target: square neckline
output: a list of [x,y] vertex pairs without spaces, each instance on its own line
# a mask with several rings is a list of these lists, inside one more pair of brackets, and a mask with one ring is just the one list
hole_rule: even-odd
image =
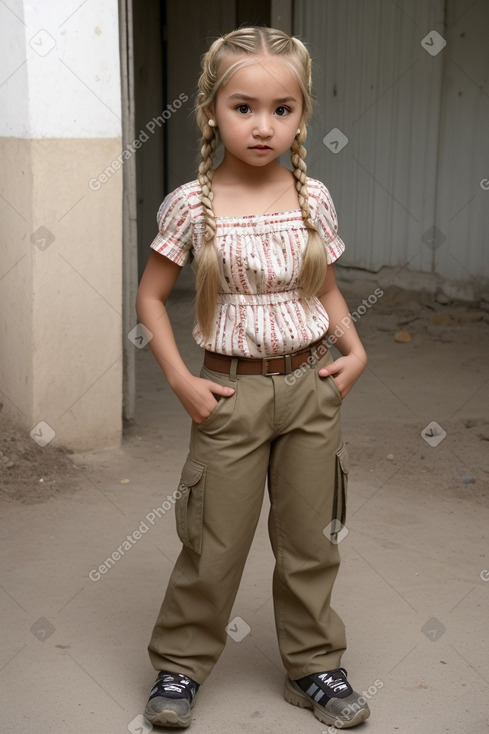
[[[259,213],[240,215],[230,215],[222,216],[214,215],[216,221],[245,220],[249,220],[259,218],[266,218],[282,216],[286,216],[287,219],[300,219],[302,222],[302,213],[300,207],[297,208],[285,210],[277,212],[257,214]],[[197,178],[197,180],[200,192],[200,197],[202,197],[202,188]]]
[[302,213],[299,207],[295,209],[269,213],[240,215],[215,216],[216,221],[243,220],[250,220],[260,218],[264,218],[268,219],[278,217],[284,217],[288,219],[298,219],[302,220]]

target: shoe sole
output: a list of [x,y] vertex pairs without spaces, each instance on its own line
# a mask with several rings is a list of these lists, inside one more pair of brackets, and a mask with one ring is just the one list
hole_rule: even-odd
[[369,717],[370,713],[369,709],[362,709],[358,711],[352,719],[343,721],[336,716],[330,714],[321,706],[317,704],[291,681],[286,677],[285,684],[284,697],[287,702],[293,705],[303,708],[312,710],[316,718],[323,723],[338,728],[349,728],[357,725],[363,722]]
[[165,710],[155,715],[149,716],[145,713],[145,718],[152,724],[156,726],[163,726],[175,728],[187,728],[191,722],[191,718],[189,717],[188,721],[179,717],[174,711],[169,710]]
[[[145,711],[144,714],[145,717],[152,725],[176,728],[188,728],[191,723],[192,713],[190,710],[187,716],[180,716],[173,710],[169,708],[155,714]],[[190,704],[190,708],[192,709],[195,703],[195,697]]]

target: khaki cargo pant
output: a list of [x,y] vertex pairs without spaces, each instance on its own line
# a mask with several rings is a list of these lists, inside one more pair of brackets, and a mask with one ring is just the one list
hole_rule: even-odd
[[183,546],[174,568],[148,648],[154,668],[184,673],[202,684],[220,656],[227,639],[226,628],[260,514],[266,480],[270,497],[269,534],[276,561],[273,580],[275,622],[281,656],[288,675],[293,679],[338,667],[346,644],[343,622],[330,605],[331,592],[339,565],[337,538],[328,536],[335,519],[344,522],[348,456],[341,435],[340,414],[341,398],[332,377],[319,378],[317,370],[333,360],[328,351],[314,366],[289,375],[263,376],[224,375],[202,367],[201,376],[236,389],[232,397],[222,398],[212,414],[201,424],[192,424],[189,454],[181,473],[180,496],[175,505],[177,530]]

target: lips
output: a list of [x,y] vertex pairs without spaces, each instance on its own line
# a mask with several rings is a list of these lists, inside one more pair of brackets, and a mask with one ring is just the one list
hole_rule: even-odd
[[271,150],[270,146],[264,145],[256,145],[254,146],[250,146],[251,149],[262,150]]

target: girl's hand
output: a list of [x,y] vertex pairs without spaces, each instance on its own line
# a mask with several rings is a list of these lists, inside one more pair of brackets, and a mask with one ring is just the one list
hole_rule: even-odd
[[172,386],[176,395],[191,418],[197,423],[201,423],[208,418],[216,407],[218,403],[215,396],[229,397],[234,394],[234,389],[227,387],[206,379],[191,375],[180,380],[177,384]]
[[342,398],[345,398],[352,388],[355,383],[362,373],[366,366],[367,360],[365,354],[350,353],[346,356],[342,356],[327,366],[322,368],[318,372],[319,376],[324,377],[331,375],[335,381]]

